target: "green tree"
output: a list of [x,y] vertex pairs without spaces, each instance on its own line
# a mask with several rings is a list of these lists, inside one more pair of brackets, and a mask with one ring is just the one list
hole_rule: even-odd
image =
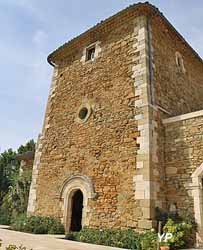
[[20,154],[30,151],[35,151],[35,143],[33,139],[29,141],[24,145],[21,145],[18,149],[17,151],[19,155]]
[[27,208],[29,193],[30,186],[31,182],[32,170],[27,170],[21,175],[17,175],[15,176],[13,185],[9,187],[9,189],[5,196],[4,196],[2,208],[5,210],[3,211],[8,211],[11,216],[11,217],[15,217],[26,212]]
[[16,216],[19,214],[26,212],[28,200],[30,184],[31,184],[31,170],[27,170],[20,175],[19,172],[20,163],[16,157],[18,154],[22,154],[31,151],[35,151],[35,145],[34,140],[29,140],[25,145],[21,145],[16,151],[10,149],[0,154],[0,223],[9,223],[11,218]]
[[16,152],[11,149],[9,149],[0,154],[0,207],[2,203],[4,197],[8,191],[9,187],[12,186],[12,185],[14,181],[14,177],[17,173],[19,170],[20,163],[19,162],[16,158]]

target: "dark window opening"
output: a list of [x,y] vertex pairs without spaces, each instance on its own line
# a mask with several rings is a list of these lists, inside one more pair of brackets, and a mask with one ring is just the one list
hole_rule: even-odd
[[94,59],[95,55],[95,47],[90,47],[92,48],[87,49],[86,59],[87,61],[90,60]]
[[70,231],[76,231],[76,232],[81,230],[82,228],[82,219],[83,201],[83,195],[81,191],[79,190],[77,190],[74,194],[72,198],[72,209],[71,224]]
[[88,109],[85,107],[83,107],[79,112],[79,118],[82,120],[84,120],[86,117],[88,113]]

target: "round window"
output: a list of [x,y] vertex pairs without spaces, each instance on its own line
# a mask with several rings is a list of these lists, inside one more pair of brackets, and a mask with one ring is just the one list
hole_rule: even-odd
[[83,123],[87,121],[91,114],[92,110],[91,111],[91,106],[87,103],[83,104],[79,107],[77,114],[76,121],[80,123]]
[[83,120],[87,117],[88,111],[89,110],[85,107],[83,107],[79,112],[79,117],[82,121]]

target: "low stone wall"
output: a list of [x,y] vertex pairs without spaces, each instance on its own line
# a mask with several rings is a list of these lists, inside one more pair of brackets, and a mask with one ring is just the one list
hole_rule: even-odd
[[198,204],[197,197],[195,194],[196,190],[201,190],[202,183],[194,183],[194,177],[197,171],[201,182],[202,178],[201,164],[203,163],[203,111],[198,111],[167,119],[166,118],[163,122],[165,126],[165,159],[166,181],[166,196],[168,208],[169,207],[174,204],[175,204],[177,208],[180,213],[187,212],[192,213],[196,218],[199,213],[197,210],[197,206],[201,206]]

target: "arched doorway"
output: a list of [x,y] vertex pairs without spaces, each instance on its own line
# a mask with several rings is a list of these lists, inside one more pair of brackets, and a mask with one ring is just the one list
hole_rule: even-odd
[[72,203],[71,220],[70,231],[80,231],[82,228],[82,219],[83,201],[83,192],[82,194],[81,190],[76,190],[78,191],[75,191],[72,197]]
[[86,176],[76,175],[65,180],[62,186],[60,193],[61,208],[63,213],[63,217],[62,221],[65,227],[65,232],[70,232],[71,229],[72,217],[73,205],[73,201],[78,199],[74,199],[73,196],[77,194],[76,193],[79,189],[82,194],[83,201],[82,214],[81,223],[81,227],[85,226],[89,226],[90,216],[90,209],[89,202],[87,202],[91,199],[95,199],[96,195],[93,184],[90,178]]

